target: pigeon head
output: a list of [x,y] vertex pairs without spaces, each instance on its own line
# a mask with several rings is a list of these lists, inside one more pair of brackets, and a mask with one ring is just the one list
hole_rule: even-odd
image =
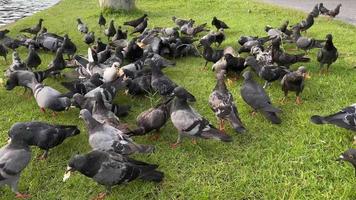
[[83,109],[80,111],[79,118],[81,118],[85,121],[88,119],[92,117],[90,112],[86,109]]
[[279,37],[276,38],[272,40],[272,45],[276,47],[277,45],[279,47],[281,43],[281,38]]
[[332,41],[333,39],[333,38],[332,34],[327,34],[326,37],[327,42],[328,41]]
[[67,97],[60,97],[62,98],[58,98],[58,100],[55,100],[51,103],[50,108],[55,111],[59,111],[68,110],[70,107],[72,103],[70,99]]
[[228,53],[224,55],[225,60],[227,60],[227,61],[233,58],[234,56],[232,54]]
[[39,22],[43,22],[44,21],[41,17],[39,20]]
[[226,70],[220,70],[216,75],[216,79],[219,80],[224,80],[226,74]]
[[67,168],[67,171],[73,171],[71,172],[76,171],[82,169],[86,163],[86,159],[87,160],[85,156],[81,155],[77,155],[73,156],[70,160],[68,164],[68,168],[69,167],[72,169]]
[[248,56],[245,60],[244,64],[245,68],[247,66],[251,66],[255,65],[257,61],[256,61],[255,57],[251,56]]
[[179,86],[174,89],[172,94],[170,95],[173,96],[174,96],[180,99],[183,99],[191,102],[195,102],[196,100],[196,98],[184,88]]
[[83,103],[84,103],[85,99],[86,98],[82,95],[78,93],[76,93],[75,95],[74,93],[71,104],[72,106],[80,108]]
[[305,66],[300,66],[297,70],[298,73],[302,75],[305,79],[310,79],[311,78]]
[[30,127],[27,126],[26,123],[22,123],[18,122],[13,125],[12,126],[8,132],[8,136],[11,140],[11,142],[25,142],[27,143],[31,141],[33,137],[31,130],[30,132]]
[[272,29],[274,28],[269,25],[266,25],[265,28],[265,32],[267,32]]
[[354,166],[355,170],[355,176],[356,174],[356,149],[353,149],[351,148],[349,149],[343,153],[341,154],[337,160],[338,161],[346,161],[350,163]]
[[243,76],[245,80],[251,80],[252,78],[252,73],[249,71],[245,71],[247,72],[244,72],[242,76]]
[[82,24],[82,22],[80,18],[77,18],[77,20],[78,24]]
[[18,84],[18,77],[13,73],[11,73],[9,78],[6,82],[5,86],[6,90],[11,90],[17,86]]

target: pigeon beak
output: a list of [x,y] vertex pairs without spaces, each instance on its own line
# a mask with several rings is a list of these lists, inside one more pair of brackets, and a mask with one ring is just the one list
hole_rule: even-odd
[[311,79],[311,77],[309,73],[304,73],[304,78],[307,79]]
[[246,66],[247,68],[248,64],[245,60],[244,65],[245,68]]
[[71,175],[71,171],[74,170],[72,168],[68,166],[63,177],[63,182],[64,182],[69,179]]
[[345,156],[341,155],[335,160],[338,161],[343,161],[344,159],[344,157]]
[[8,139],[7,143],[10,144],[12,140],[13,139],[9,138]]
[[118,76],[121,77],[124,75],[124,71],[120,68],[117,73]]
[[167,96],[170,97],[174,97],[175,95],[175,93],[173,92],[169,95]]

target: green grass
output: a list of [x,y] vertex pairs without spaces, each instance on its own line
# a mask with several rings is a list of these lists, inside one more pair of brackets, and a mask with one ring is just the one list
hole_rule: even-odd
[[[306,35],[317,38],[324,38],[327,33],[332,33],[340,55],[339,60],[333,65],[331,74],[327,76],[317,76],[319,65],[316,61],[316,49],[309,54],[313,61],[306,65],[312,74],[312,79],[306,82],[306,87],[302,95],[305,104],[298,106],[294,105],[294,94],[290,94],[289,104],[280,105],[279,100],[284,96],[277,81],[268,90],[273,102],[283,110],[281,125],[272,125],[259,115],[253,118],[250,114],[250,109],[242,100],[239,94],[240,80],[229,89],[234,95],[242,119],[249,132],[242,135],[235,134],[230,127],[226,131],[233,136],[234,140],[230,145],[214,141],[199,140],[197,145],[193,145],[188,139],[178,148],[173,151],[168,145],[176,140],[177,132],[170,122],[162,129],[161,139],[156,142],[150,141],[147,137],[137,138],[137,142],[156,145],[157,151],[151,155],[134,155],[135,158],[158,164],[166,176],[163,183],[157,184],[138,181],[116,187],[107,199],[302,199],[356,199],[356,193],[354,171],[351,165],[339,165],[334,159],[346,149],[352,147],[353,132],[331,126],[317,126],[310,123],[309,119],[312,114],[326,114],[337,111],[343,107],[356,102],[355,85],[356,46],[355,41],[356,27],[337,21],[330,21],[320,16]],[[90,150],[85,126],[78,117],[79,111],[73,109],[54,118],[49,114],[41,114],[34,99],[28,95],[22,95],[22,87],[9,92],[0,88],[0,145],[6,145],[7,131],[13,123],[20,121],[40,120],[52,123],[78,124],[82,132],[79,136],[69,139],[60,146],[51,150],[47,161],[38,161],[34,158],[41,153],[37,148],[33,148],[32,161],[22,174],[19,186],[20,191],[32,194],[34,199],[90,199],[106,189],[78,173],[71,177],[66,183],[61,183],[68,159],[77,152],[84,153]],[[131,13],[121,12],[104,14],[107,19],[115,19],[116,24],[121,24],[126,20],[140,16],[144,13],[149,14],[149,26],[172,26],[171,15],[194,19],[199,23],[210,22],[213,16],[217,16],[227,22],[231,28],[227,31],[227,39],[222,46],[232,45],[237,49],[236,42],[239,35],[265,35],[263,30],[266,23],[277,27],[284,19],[289,19],[292,25],[306,17],[305,13],[254,2],[241,0],[193,0],[137,0],[138,10]],[[55,32],[62,35],[66,32],[79,47],[79,53],[86,53],[86,46],[76,28],[76,18],[81,17],[97,35],[105,39],[96,22],[100,12],[97,0],[63,0],[59,5],[7,26],[14,37],[20,29],[35,24],[40,17],[45,18],[44,24],[50,32]],[[177,60],[177,67],[165,69],[166,74],[179,84],[185,87],[197,97],[194,107],[214,124],[217,122],[207,103],[208,97],[215,84],[213,71],[200,71],[205,61],[201,58],[184,58]],[[135,118],[140,112],[150,107],[159,97],[152,100],[119,96],[117,102],[132,104],[133,110],[123,121],[134,124]],[[14,195],[7,186],[0,189],[0,199],[12,199]],[[46,68],[54,55],[41,52],[43,62],[42,69]],[[64,92],[64,88],[59,85],[59,80],[49,79],[44,82]],[[23,59],[27,56],[27,50],[20,47],[19,52]],[[0,64],[3,71],[8,65],[1,59]]]

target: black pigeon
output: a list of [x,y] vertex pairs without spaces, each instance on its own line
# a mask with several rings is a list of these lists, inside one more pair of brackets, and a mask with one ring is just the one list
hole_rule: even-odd
[[42,22],[44,21],[43,19],[39,19],[39,20],[38,24],[30,28],[26,28],[19,31],[22,32],[24,32],[36,35],[39,33],[42,27]]
[[224,133],[215,128],[208,120],[203,117],[193,108],[188,104],[188,101],[192,102],[196,101],[195,97],[182,87],[176,87],[171,95],[175,97],[173,101],[171,106],[170,113],[171,120],[173,124],[178,131],[178,137],[176,143],[172,145],[173,148],[180,144],[183,137],[188,137],[197,138],[195,137],[206,139],[212,139],[219,140],[223,142],[231,142],[232,138]]
[[240,53],[245,52],[250,53],[251,49],[256,46],[260,47],[262,50],[264,49],[263,46],[265,43],[272,39],[268,36],[264,37],[258,38],[250,38],[248,37],[244,38],[240,38],[238,42],[241,43],[242,43],[240,49],[239,47],[238,53]]
[[147,28],[148,24],[148,18],[146,18],[141,22],[143,23],[141,23],[134,28],[133,32],[131,32],[131,35],[135,33],[143,33],[143,31]]
[[321,116],[315,115],[311,117],[311,121],[316,124],[333,124],[339,127],[354,131],[356,131],[356,104],[351,105],[351,106],[344,108],[340,111],[334,114],[333,114],[326,116]]
[[307,17],[307,19],[302,21],[303,22],[301,22],[297,25],[299,26],[301,31],[306,31],[313,26],[314,22],[314,15],[310,13]]
[[293,33],[292,35],[293,39],[296,44],[297,48],[301,49],[305,51],[315,48],[322,48],[322,43],[326,41],[324,40],[317,40],[313,38],[303,37],[300,32],[301,30],[301,29],[300,25],[295,25],[292,29]]
[[245,132],[245,128],[239,116],[237,108],[234,102],[233,96],[227,88],[224,81],[225,71],[223,70],[218,73],[216,77],[217,81],[216,85],[212,93],[210,94],[209,99],[209,103],[210,107],[215,114],[219,121],[219,127],[220,131],[224,131],[224,120],[225,120],[229,121],[232,126],[237,133],[241,133]]
[[213,17],[213,19],[211,23],[211,24],[217,28],[217,30],[222,29],[229,29],[228,25],[224,22],[220,20],[215,17]]
[[0,56],[4,57],[5,62],[7,63],[7,57],[8,51],[6,47],[2,44],[0,42]]
[[292,32],[292,31],[288,29],[289,21],[290,20],[285,20],[287,21],[283,21],[285,22],[278,28],[280,31],[288,36],[291,36]]
[[164,74],[161,70],[161,64],[159,63],[151,63],[152,71],[151,85],[154,91],[155,91],[161,95],[164,96],[169,96],[178,85],[172,81],[169,77],[165,76]]
[[58,49],[54,58],[48,66],[54,70],[60,71],[61,70],[65,69],[66,65],[66,63],[63,57],[63,53],[64,49],[62,47]]
[[226,71],[227,73],[232,72],[236,73],[236,74],[240,75],[241,73],[246,67],[244,64],[245,63],[245,59],[241,57],[236,57],[229,53],[228,53],[224,55],[224,59],[226,60]]
[[156,140],[159,136],[159,132],[161,128],[165,125],[169,118],[170,114],[170,109],[171,103],[173,98],[170,98],[165,101],[149,109],[144,111],[141,114],[140,113],[136,119],[136,123],[139,128],[138,130],[140,131],[139,134],[138,133],[134,131],[134,135],[141,135],[148,133],[154,130],[158,133],[156,136]]
[[18,184],[21,173],[26,167],[29,163],[31,159],[31,150],[22,137],[24,136],[22,135],[16,138],[12,138],[8,144],[4,146],[0,149],[0,187],[7,184],[16,195],[16,198],[20,198],[24,199],[32,197],[26,194],[21,194],[18,190]]
[[319,4],[316,4],[313,8],[313,9],[310,13],[312,16],[317,17],[319,16],[320,12],[319,8]]
[[206,45],[210,46],[211,44],[216,43],[219,47],[224,40],[225,40],[225,36],[224,29],[220,29],[216,32],[211,32],[204,36],[200,39],[200,44],[202,45]]
[[338,4],[334,10],[330,10],[324,7],[323,3],[320,3],[319,6],[320,13],[323,15],[327,15],[331,17],[332,18],[336,17],[339,14],[341,6],[342,6],[342,4]]
[[109,25],[108,29],[105,30],[104,33],[108,38],[108,42],[110,39],[110,38],[114,36],[116,32],[116,30],[114,24],[114,20],[111,20]]
[[124,33],[124,30],[123,32],[121,26],[118,26],[118,27],[115,34],[112,38],[112,41],[114,41],[123,39],[127,39],[127,31],[128,33],[127,29]]
[[34,69],[32,68],[37,69],[37,68],[41,63],[42,62],[40,57],[36,51],[33,45],[30,45],[29,47],[29,51],[27,59],[25,60],[25,64],[26,64],[28,68],[32,69]]
[[80,116],[84,121],[88,129],[89,143],[92,149],[96,149],[123,155],[129,155],[135,153],[152,153],[154,150],[154,146],[137,144],[130,138],[120,130],[116,128],[105,123],[103,124],[94,119],[89,111],[85,109],[80,111]]
[[326,37],[326,41],[324,46],[322,47],[318,53],[317,58],[317,59],[320,64],[320,73],[321,73],[325,64],[327,65],[326,72],[330,71],[329,70],[330,65],[335,62],[338,58],[338,51],[336,47],[334,46],[333,42],[333,38],[331,34],[328,34]]
[[224,54],[224,50],[215,50],[211,47],[207,45],[206,44],[203,48],[203,56],[206,62],[205,64],[205,68],[207,66],[208,62],[212,62],[215,63],[222,58]]
[[[157,170],[158,166],[135,160],[125,156],[117,154],[113,155],[113,154],[98,150],[94,150],[84,155],[76,155],[71,158],[68,164],[66,172],[62,181],[66,181],[70,176],[70,172],[78,171],[84,175],[92,179],[101,185],[103,185],[107,188],[108,192],[111,192],[111,187],[117,185],[133,181],[133,180],[138,179],[155,182],[161,182],[164,177],[164,173]],[[99,195],[102,200],[106,195],[105,193]]]
[[68,58],[71,59],[75,54],[77,50],[77,47],[76,46],[71,40],[68,36],[68,34],[65,34],[63,38],[62,49],[63,47],[63,53],[68,55]]
[[296,54],[298,55],[289,54],[285,52],[280,48],[281,42],[281,40],[279,39],[274,39],[272,42],[272,58],[273,62],[277,63],[279,66],[283,66],[288,67],[298,62],[309,62],[311,58],[305,57],[305,54]]
[[263,88],[258,83],[253,80],[252,74],[250,71],[246,71],[243,75],[244,79],[245,79],[242,85],[240,90],[242,99],[249,105],[253,108],[254,111],[258,111],[260,112],[269,120],[274,124],[279,124],[281,123],[281,119],[276,114],[281,112],[281,110],[273,106],[269,97]]
[[129,43],[127,47],[126,56],[126,57],[130,62],[134,62],[138,60],[143,57],[144,50],[136,43],[136,39],[134,37]]
[[129,78],[126,80],[125,81],[127,85],[127,93],[128,93],[135,96],[140,95],[144,95],[149,94],[153,92],[153,90],[151,86],[151,75],[144,75],[133,79]]
[[69,82],[61,82],[61,86],[62,85],[73,93],[73,94],[78,93],[84,95],[88,92],[98,87],[103,84],[103,82],[100,75],[96,73],[91,76],[90,79],[84,80],[76,80]]
[[89,30],[88,29],[87,25],[82,22],[80,18],[77,18],[77,30],[83,34],[87,34]]
[[105,50],[97,53],[98,61],[98,63],[103,63],[112,56],[110,55],[112,54],[110,45],[106,45],[106,46]]
[[144,21],[144,19],[149,15],[145,14],[143,16],[134,20],[130,21],[124,22],[124,25],[135,27],[136,27]]
[[338,161],[345,161],[351,163],[355,170],[355,177],[356,175],[356,149],[351,148],[345,151],[345,152],[341,154],[337,160]]
[[284,97],[282,101],[283,103],[287,97],[289,91],[293,91],[296,92],[296,97],[297,95],[296,102],[297,104],[301,104],[301,100],[300,93],[302,93],[304,88],[304,83],[305,79],[309,77],[309,76],[305,67],[304,66],[300,66],[297,71],[288,73],[282,78],[281,82],[282,88],[283,93],[284,91]]
[[96,41],[95,52],[98,53],[105,50],[107,45],[108,44],[103,43],[101,40],[101,38],[97,38]]
[[284,76],[285,75],[289,72],[288,69],[282,66],[268,65],[262,67],[259,73],[259,77],[266,81],[263,87],[264,88],[266,88],[271,82],[282,79]]
[[18,137],[23,137],[26,143],[30,145],[38,146],[39,148],[44,150],[44,154],[39,158],[43,159],[47,159],[49,149],[53,148],[63,143],[66,138],[80,134],[80,130],[75,126],[57,125],[53,125],[42,122],[18,122],[13,125],[10,129],[8,133],[9,138],[14,140]]
[[106,19],[104,17],[102,13],[101,12],[99,18],[98,23],[100,27],[104,26],[105,28],[106,23]]
[[95,41],[95,36],[94,32],[89,32],[85,34],[84,37],[84,42],[88,45],[90,45],[94,43]]

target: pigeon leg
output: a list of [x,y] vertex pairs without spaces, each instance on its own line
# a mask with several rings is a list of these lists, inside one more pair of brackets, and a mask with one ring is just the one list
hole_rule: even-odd
[[160,137],[160,130],[159,129],[155,131],[157,132],[153,134],[152,134],[149,139],[155,141],[157,141]]
[[107,194],[104,192],[103,193],[99,193],[99,195],[92,200],[104,200]]
[[268,81],[266,81],[263,87],[264,89],[268,87]]
[[301,105],[302,103],[301,97],[298,95],[296,99],[296,103],[297,105]]
[[45,108],[40,108],[40,110],[42,113],[46,113],[46,112]]
[[328,63],[326,70],[326,74],[330,73],[329,72],[330,63],[329,65]]
[[193,145],[196,145],[197,143],[197,141],[194,137],[191,142],[192,142]]
[[323,64],[321,62],[320,64],[319,75],[322,75],[323,68]]
[[31,198],[31,195],[27,194],[24,194],[17,192],[15,197],[19,199],[26,199]]
[[171,147],[171,148],[175,149],[179,144],[180,146],[181,140],[181,135],[179,132],[178,137],[176,143],[172,144]]
[[55,117],[57,116],[57,113],[56,112],[52,112],[52,116]]
[[45,150],[43,154],[39,157],[38,158],[39,160],[43,160],[47,159],[48,155],[48,150]]
[[220,131],[224,132],[225,131],[224,126],[224,120],[222,119],[220,119],[219,128]]
[[251,114],[254,118],[257,114],[257,113],[254,109],[251,113]]

